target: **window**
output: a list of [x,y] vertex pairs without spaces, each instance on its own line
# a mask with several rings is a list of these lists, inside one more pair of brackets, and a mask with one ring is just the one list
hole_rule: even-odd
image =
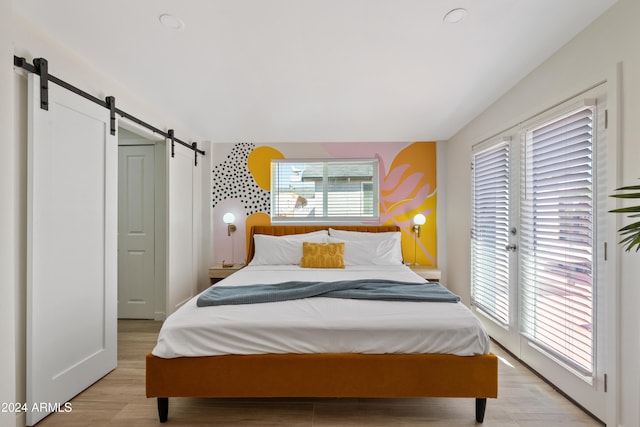
[[509,253],[504,249],[510,244],[509,223],[510,208],[509,203],[509,182],[510,178],[509,159],[509,141],[499,141],[484,149],[473,154],[472,189],[473,193],[472,212],[472,262],[471,268],[472,278],[471,301],[473,305],[502,326],[509,327]]
[[348,222],[377,221],[379,216],[378,159],[346,159],[342,160],[273,160],[271,166],[271,222]]
[[591,376],[593,363],[593,279],[594,275],[593,238],[594,234],[593,127],[594,108],[587,106],[536,127],[526,132],[524,191],[522,215],[521,253],[522,295],[522,333],[534,343],[586,376]]

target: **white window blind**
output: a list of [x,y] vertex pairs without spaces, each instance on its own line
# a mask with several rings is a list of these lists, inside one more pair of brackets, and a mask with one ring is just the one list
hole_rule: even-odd
[[271,181],[271,219],[275,222],[344,222],[377,221],[379,216],[378,159],[312,160],[278,160],[272,160]]
[[521,231],[521,332],[530,341],[564,363],[586,376],[591,376],[593,369],[593,228],[594,223],[593,202],[593,108],[585,106],[565,116],[526,132],[525,150],[526,162],[523,184],[524,197],[521,209],[522,220]]
[[472,304],[503,326],[509,326],[509,254],[505,248],[509,243],[509,146],[507,142],[503,142],[473,155],[473,183],[472,222],[472,283],[471,296]]

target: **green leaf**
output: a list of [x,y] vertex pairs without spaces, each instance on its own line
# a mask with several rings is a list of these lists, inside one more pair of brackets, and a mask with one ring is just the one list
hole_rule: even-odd
[[625,213],[640,212],[640,206],[633,206],[635,207],[630,207],[620,208],[612,210],[610,210],[610,212],[615,213]]
[[640,190],[640,185],[636,185],[634,186],[628,186],[617,188],[616,191],[629,190]]
[[[640,248],[640,221],[638,221],[623,227],[618,230],[622,239],[619,243],[626,249],[624,250],[628,252],[635,247],[636,253]],[[635,218],[640,217],[640,206],[633,206],[631,207],[626,207],[610,210],[613,213],[627,213],[629,218]],[[611,197],[626,199],[640,199],[640,193],[624,193],[611,195]],[[618,188],[616,191],[635,191],[640,190],[640,185],[635,185],[633,186],[627,186]]]
[[640,198],[640,193],[632,193],[630,194],[617,194],[611,195],[611,197],[620,198],[629,198],[631,199]]
[[636,251],[637,253],[640,248],[640,236],[636,236],[636,238],[630,241],[629,240],[631,239],[625,239],[621,241],[620,240],[620,244],[625,244],[627,245],[625,249],[626,252],[630,252],[633,247],[636,246],[635,252]]
[[620,232],[631,230],[636,230],[640,231],[640,221],[633,223],[623,227],[618,230]]
[[638,246],[636,250],[640,249],[640,234],[635,233],[624,238],[619,242],[623,247],[626,245],[625,251],[629,252],[634,246]]

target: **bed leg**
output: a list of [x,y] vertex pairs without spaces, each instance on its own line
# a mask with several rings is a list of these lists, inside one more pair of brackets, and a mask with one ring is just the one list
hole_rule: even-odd
[[165,397],[158,397],[157,400],[157,404],[159,420],[162,423],[166,422],[168,418],[168,413],[169,399]]
[[485,411],[487,402],[487,398],[476,398],[476,421],[480,423],[482,423],[484,419]]

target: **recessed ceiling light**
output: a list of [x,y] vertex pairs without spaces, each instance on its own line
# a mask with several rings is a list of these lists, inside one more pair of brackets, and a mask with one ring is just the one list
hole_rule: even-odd
[[467,16],[468,12],[466,9],[462,8],[457,8],[452,10],[451,10],[444,16],[443,21],[447,23],[458,23],[460,22]]
[[173,30],[181,30],[185,28],[185,24],[181,19],[173,15],[169,14],[163,14],[159,16],[159,21],[166,27]]

